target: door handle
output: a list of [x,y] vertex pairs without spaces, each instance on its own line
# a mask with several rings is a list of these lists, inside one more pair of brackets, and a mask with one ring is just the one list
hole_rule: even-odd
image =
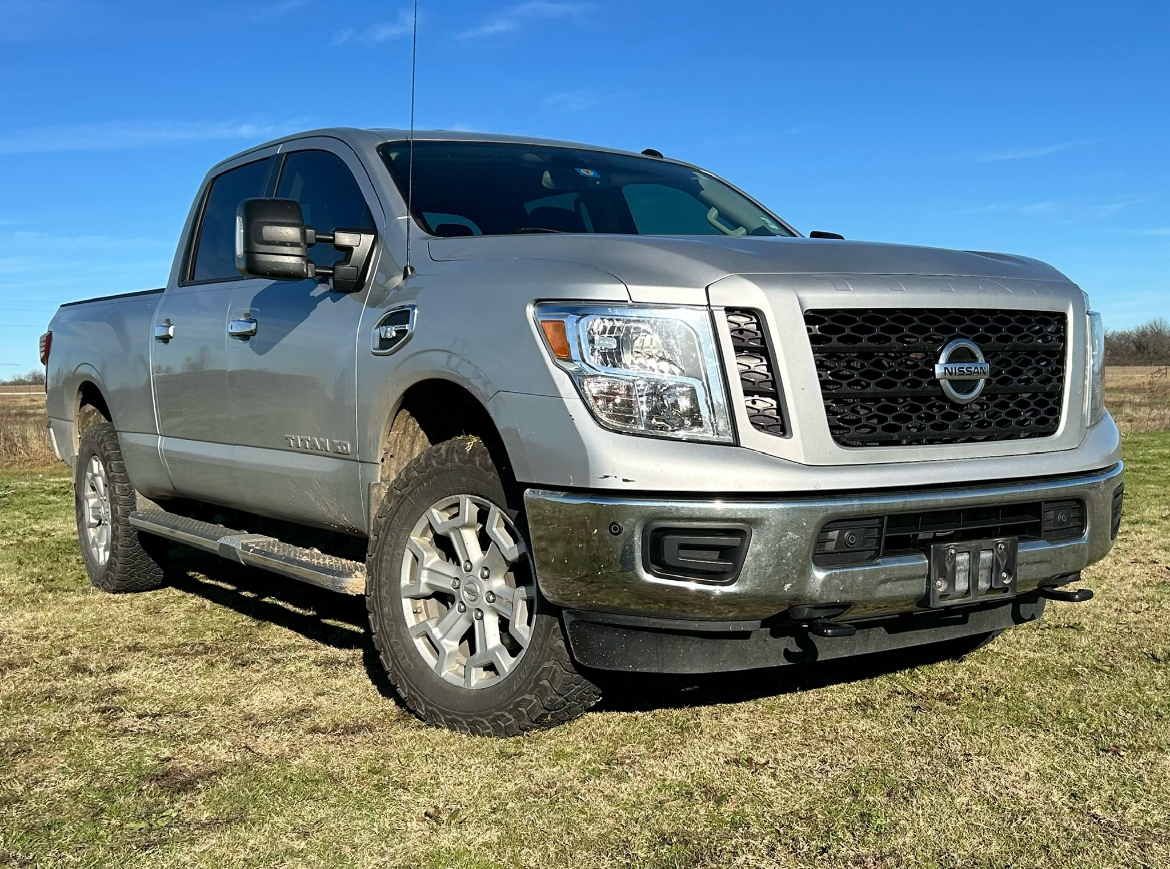
[[155,340],[165,343],[172,339],[175,333],[174,325],[167,319],[161,324],[154,325],[154,336]]
[[242,319],[231,320],[228,325],[228,335],[234,338],[246,339],[255,336],[258,330],[258,321],[250,316]]

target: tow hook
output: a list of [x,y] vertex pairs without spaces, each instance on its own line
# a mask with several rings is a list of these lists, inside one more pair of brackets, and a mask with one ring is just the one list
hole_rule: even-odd
[[1080,572],[1064,575],[1048,581],[1046,585],[1041,585],[1037,590],[1042,597],[1049,599],[1063,602],[1078,603],[1087,601],[1093,598],[1094,594],[1092,590],[1085,588],[1070,590],[1063,587],[1082,580]]
[[787,616],[815,635],[828,638],[850,637],[857,633],[857,628],[850,624],[830,621],[848,610],[852,604],[843,604],[828,606],[793,606],[788,609]]
[[1070,590],[1051,587],[1041,587],[1038,592],[1045,598],[1063,602],[1078,603],[1087,601],[1093,598],[1094,594],[1092,590],[1085,588]]

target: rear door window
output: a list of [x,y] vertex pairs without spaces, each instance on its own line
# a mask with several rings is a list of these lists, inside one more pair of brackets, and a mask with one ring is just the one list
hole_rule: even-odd
[[[320,150],[306,150],[289,153],[285,159],[276,193],[277,198],[292,199],[300,203],[306,224],[323,233],[331,233],[338,229],[374,231],[374,222],[361,189],[349,168],[341,158],[332,152]],[[318,243],[309,249],[309,256],[317,266],[331,266],[346,255],[330,245]]]
[[196,282],[240,278],[235,261],[235,221],[238,205],[244,199],[264,196],[269,172],[271,157],[234,168],[216,177],[208,193],[202,217],[191,279]]

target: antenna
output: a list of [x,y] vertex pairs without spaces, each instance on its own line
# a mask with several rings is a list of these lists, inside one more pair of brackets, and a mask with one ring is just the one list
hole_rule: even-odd
[[414,162],[413,155],[415,116],[415,99],[417,56],[417,42],[418,0],[414,0],[413,8],[412,53],[410,103],[410,126],[408,142],[409,162],[408,175],[406,237],[406,262],[403,272],[404,282],[414,271],[413,267],[410,262],[411,255],[410,238],[413,215],[412,207]]

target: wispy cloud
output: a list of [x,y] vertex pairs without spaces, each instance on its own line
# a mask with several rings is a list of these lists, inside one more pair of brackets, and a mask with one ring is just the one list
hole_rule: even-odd
[[292,12],[306,5],[309,0],[275,0],[277,1],[258,6],[249,13],[248,18],[254,21],[266,21]]
[[985,151],[979,152],[969,152],[959,155],[952,159],[981,163],[1010,161],[1037,158],[1047,156],[1068,150],[1093,144],[1100,140],[1079,140],[1068,141],[1033,147]]
[[[21,229],[0,232],[0,254],[8,248],[15,251],[26,251],[40,249],[49,244],[55,245],[60,249],[72,251],[87,250],[136,250],[167,249],[174,246],[171,242],[157,238],[110,236],[98,234],[65,235],[37,229]],[[5,263],[13,262],[13,260],[0,259],[0,271]]]
[[352,42],[360,42],[369,44],[385,42],[409,35],[413,32],[413,14],[411,8],[401,8],[393,21],[376,23],[356,28],[350,27],[337,32],[332,41],[332,45],[340,45]]
[[804,132],[806,128],[801,126],[795,126],[780,131],[772,130],[740,133],[734,134],[729,133],[707,138],[698,143],[703,147],[722,146],[724,147],[756,145],[768,142],[773,142],[784,137],[796,135]]
[[77,4],[68,0],[40,0],[30,3],[25,0],[0,0],[0,21],[4,22],[0,29],[0,41],[13,41],[30,40],[50,36],[57,30],[62,23],[77,15],[79,11]]
[[1045,219],[1061,222],[1074,222],[1109,219],[1149,199],[1147,195],[1121,194],[1113,197],[1089,200],[1043,200],[1031,202],[1002,202],[961,210],[961,214],[971,215],[984,214],[1005,214],[1028,218]]
[[554,2],[554,0],[532,0],[507,7],[478,26],[456,34],[457,38],[464,40],[481,39],[516,32],[531,21],[578,17],[590,8],[590,4],[573,2]]
[[150,146],[185,141],[230,139],[260,141],[275,137],[304,125],[294,120],[278,123],[265,123],[226,121],[208,122],[136,121],[112,121],[93,124],[49,126],[22,129],[0,134],[0,154],[41,153],[120,149]]
[[542,102],[548,108],[568,112],[585,110],[604,102],[624,96],[626,92],[609,92],[593,88],[586,88],[555,93],[548,96]]

